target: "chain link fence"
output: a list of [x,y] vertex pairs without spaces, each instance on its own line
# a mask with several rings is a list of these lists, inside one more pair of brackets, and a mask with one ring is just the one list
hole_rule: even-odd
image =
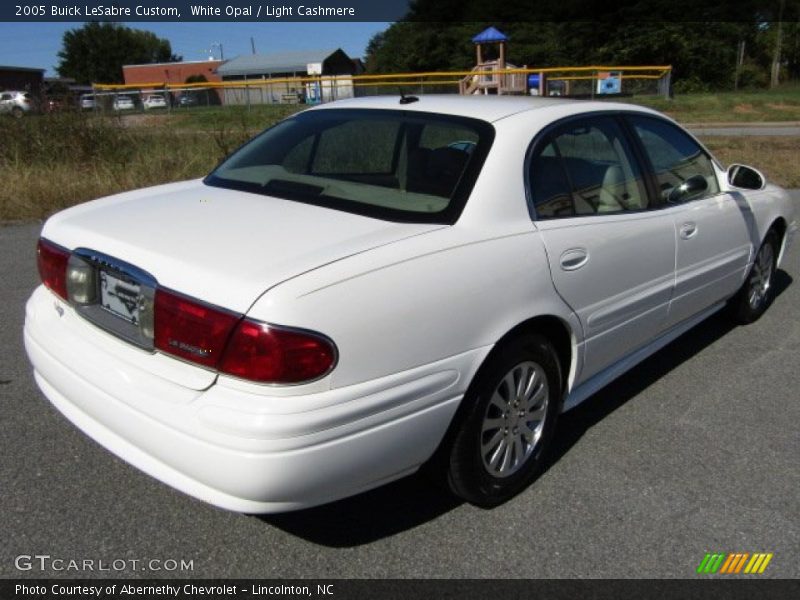
[[406,95],[445,94],[477,95],[482,94],[548,96],[587,98],[622,98],[640,95],[661,95],[667,97],[671,94],[671,66],[606,67],[592,66],[538,69],[518,68],[491,71],[481,70],[373,75],[348,75],[305,77],[245,78],[200,84],[95,85],[93,93],[82,96],[80,104],[83,109],[115,114],[156,111],[169,112],[201,107],[229,106],[248,107],[273,104],[319,104],[347,98],[384,95]]

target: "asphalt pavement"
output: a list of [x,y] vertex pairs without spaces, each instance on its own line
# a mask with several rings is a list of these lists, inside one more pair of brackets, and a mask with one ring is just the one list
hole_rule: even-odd
[[[38,224],[0,227],[0,498],[2,542],[0,577],[91,576],[150,577],[446,577],[581,577],[691,577],[707,552],[769,552],[775,555],[762,577],[800,577],[800,398],[799,241],[776,277],[777,298],[764,317],[752,326],[734,327],[721,315],[711,318],[560,419],[551,467],[528,490],[498,509],[484,510],[462,504],[416,475],[348,500],[296,513],[259,517],[222,511],[181,494],[126,465],[77,430],[53,409],[36,387],[21,342],[24,302],[38,281],[34,256]],[[89,560],[93,570],[72,570],[70,561]]]

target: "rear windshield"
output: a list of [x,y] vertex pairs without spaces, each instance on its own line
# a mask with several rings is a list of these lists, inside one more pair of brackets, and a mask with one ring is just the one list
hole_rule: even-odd
[[472,119],[398,110],[327,109],[300,113],[276,125],[241,148],[218,167],[205,181],[209,185],[245,191],[313,204],[393,221],[452,223],[459,217],[494,137],[494,130],[488,123]]

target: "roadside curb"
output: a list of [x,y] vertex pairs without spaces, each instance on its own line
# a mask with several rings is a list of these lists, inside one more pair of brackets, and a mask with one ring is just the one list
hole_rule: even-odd
[[710,122],[688,123],[681,123],[683,127],[696,129],[711,128],[749,128],[770,127],[779,128],[800,127],[800,121],[763,122],[754,121],[756,122]]

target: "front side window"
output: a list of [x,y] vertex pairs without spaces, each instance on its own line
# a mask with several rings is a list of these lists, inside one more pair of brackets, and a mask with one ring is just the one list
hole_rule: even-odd
[[[712,161],[702,148],[688,135],[670,123],[654,117],[630,116],[628,118],[641,142],[654,170],[658,187],[663,200],[670,202],[683,202],[713,195],[719,193],[719,187]],[[685,189],[686,193],[680,194]]]
[[600,116],[570,122],[554,131],[535,153],[529,164],[529,179],[530,193],[538,218],[548,218],[638,211],[648,209],[648,199],[638,164],[633,159],[621,128],[613,117]]
[[206,184],[278,197],[389,220],[452,223],[461,211],[493,139],[494,130],[488,123],[472,119],[398,110],[331,110],[306,111],[282,122],[262,134],[231,156],[205,180]]

